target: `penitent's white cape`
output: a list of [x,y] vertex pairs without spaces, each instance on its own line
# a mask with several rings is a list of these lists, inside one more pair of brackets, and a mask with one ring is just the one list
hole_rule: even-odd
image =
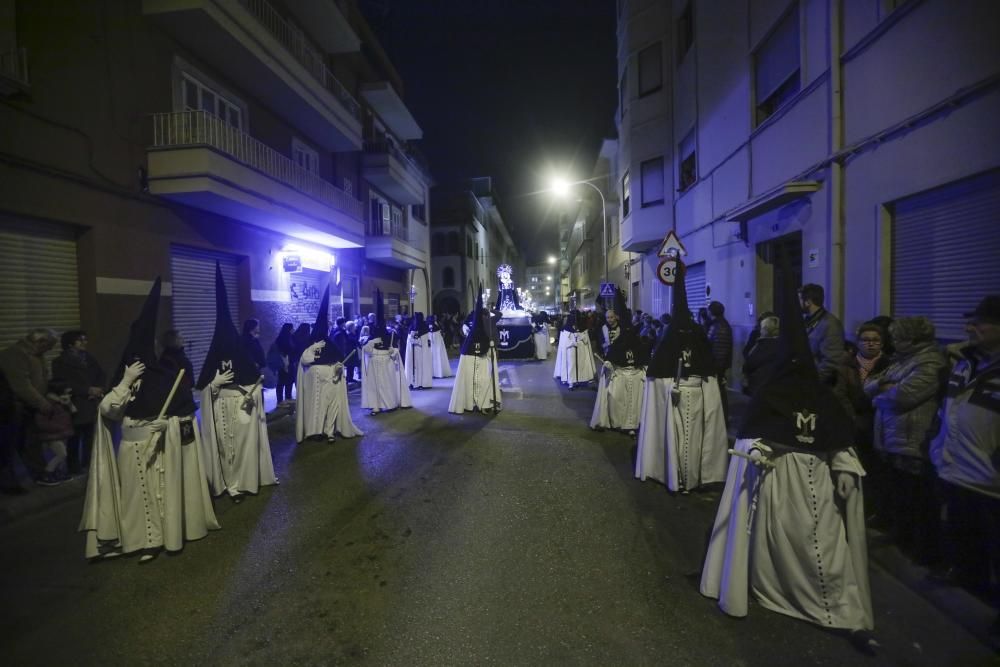
[[637,430],[640,426],[642,405],[646,375],[644,367],[615,367],[607,361],[601,371],[596,399],[590,423],[591,428],[617,429],[627,431]]
[[728,437],[717,380],[713,377],[705,379],[695,376],[682,380],[679,385],[680,400],[676,406],[670,398],[675,384],[672,378],[646,378],[638,443],[635,476],[641,480],[651,478],[666,484],[671,491],[690,490],[707,483],[721,482],[725,479],[728,454]]
[[447,350],[443,336],[439,330],[434,330],[431,335],[432,365],[432,371],[433,377],[438,378],[449,377],[453,376],[448,357]]
[[[219,529],[208,488],[197,424],[192,417],[169,417],[166,431],[151,438],[147,420],[134,420],[123,415],[133,390],[122,382],[102,399],[94,435],[92,460],[79,530],[86,533],[85,555],[90,559],[106,553],[125,553],[162,547],[169,551],[181,551],[185,542],[201,539],[211,530]],[[123,421],[122,439],[116,457],[110,429],[114,421]],[[182,428],[190,434],[189,440],[183,444]]]
[[541,323],[539,331],[534,333],[535,353],[535,358],[545,360],[548,358],[550,345],[549,342],[549,328],[547,324]]
[[418,336],[411,332],[407,337],[406,344],[407,348],[404,363],[404,373],[408,387],[419,388],[417,387],[430,388],[433,384],[433,361],[432,338],[431,332]]
[[321,349],[318,343],[306,348],[301,357],[297,374],[296,419],[296,441],[301,442],[310,436],[321,435],[332,437],[337,433],[345,437],[352,437],[364,435],[353,422],[348,401],[346,377],[341,364],[312,364]]
[[[748,613],[748,590],[767,609],[826,627],[853,630],[870,630],[874,627],[868,571],[868,561],[860,479],[865,473],[852,450],[817,455],[794,451],[777,455],[762,440],[738,440],[733,451],[750,455],[756,448],[776,465],[768,471],[737,455],[732,458],[704,564],[700,588],[703,595],[719,600],[720,608],[729,615],[741,617]],[[832,472],[848,472],[858,477],[857,486],[845,501],[838,498]]]
[[572,334],[564,330],[560,330],[556,350],[556,357],[553,375],[554,379],[562,380],[562,375],[564,371],[564,361],[565,349],[571,340]]
[[502,397],[499,379],[499,371],[494,353],[491,352],[483,356],[460,354],[458,370],[452,391],[448,411],[457,414],[478,409],[482,411],[495,409],[499,411],[502,406]]
[[[232,497],[244,493],[257,494],[260,487],[277,484],[269,442],[261,387],[248,386],[214,389],[210,383],[202,390],[201,411],[201,440],[209,485],[214,496],[229,493]],[[248,395],[251,400],[249,414],[242,408]]]
[[565,347],[562,351],[561,363],[562,369],[560,375],[562,382],[571,387],[577,384],[591,382],[594,378],[596,370],[590,338],[587,332],[579,332],[577,333],[568,333]]
[[381,338],[371,338],[363,346],[362,375],[362,407],[380,412],[401,407],[407,408],[412,406],[411,394],[399,358],[399,352],[393,346],[386,349],[377,349],[375,345],[381,342]]

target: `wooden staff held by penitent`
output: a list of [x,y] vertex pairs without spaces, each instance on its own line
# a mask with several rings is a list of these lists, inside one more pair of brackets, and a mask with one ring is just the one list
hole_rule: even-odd
[[[174,383],[161,409],[157,418],[157,422],[163,420],[180,384],[185,373],[185,369],[181,368],[178,373]],[[152,445],[159,434],[155,431],[150,437],[147,443],[147,447]]]

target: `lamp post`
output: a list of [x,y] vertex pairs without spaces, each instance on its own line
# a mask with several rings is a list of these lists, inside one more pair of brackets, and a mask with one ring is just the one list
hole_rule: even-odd
[[604,283],[609,282],[607,251],[608,246],[607,241],[607,225],[606,204],[604,195],[600,188],[588,181],[579,181],[570,183],[562,180],[555,180],[552,185],[551,190],[558,195],[565,195],[571,187],[578,185],[585,185],[597,192],[600,198],[603,224],[603,246],[602,251],[604,263]]

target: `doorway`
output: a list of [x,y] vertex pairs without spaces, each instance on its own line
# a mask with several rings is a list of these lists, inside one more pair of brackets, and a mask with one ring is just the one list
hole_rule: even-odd
[[[802,231],[795,232],[756,244],[756,285],[757,319],[762,312],[771,311],[779,314],[785,312],[784,295],[784,284],[789,281],[795,291],[801,286],[803,273],[802,264]],[[783,260],[787,260],[787,276]],[[798,304],[791,304],[796,310]]]

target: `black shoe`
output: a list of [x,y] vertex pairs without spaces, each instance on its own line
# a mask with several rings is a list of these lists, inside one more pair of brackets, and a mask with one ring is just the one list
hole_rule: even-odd
[[56,486],[60,484],[65,480],[60,479],[53,473],[47,473],[36,479],[36,484],[43,486]]

